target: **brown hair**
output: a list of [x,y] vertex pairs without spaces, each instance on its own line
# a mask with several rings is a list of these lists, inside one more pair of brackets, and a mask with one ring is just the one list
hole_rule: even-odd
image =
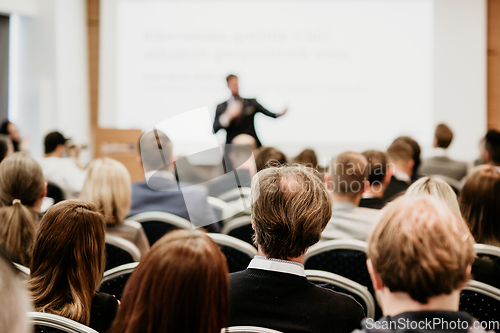
[[377,183],[382,183],[384,179],[388,172],[388,165],[389,167],[388,161],[387,154],[383,152],[375,150],[369,150],[362,153],[362,154],[366,159],[368,163],[368,171],[369,175],[368,179],[371,184]]
[[167,234],[155,243],[132,274],[125,287],[120,308],[111,331],[117,333],[131,333],[140,332],[149,333],[164,332],[219,333],[222,328],[229,326],[229,303],[228,270],[226,260],[218,247],[207,235],[200,231],[178,230]]
[[438,124],[435,130],[435,136],[437,147],[444,148],[448,148],[452,141],[453,137],[453,133],[449,127],[445,124]]
[[413,159],[413,150],[411,146],[407,143],[402,140],[397,140],[390,145],[387,151],[388,156],[390,161],[408,161]]
[[90,313],[92,300],[100,284],[105,267],[105,223],[103,215],[97,211],[95,206],[91,203],[79,200],[67,200],[59,203],[50,208],[41,221],[33,249],[33,256],[30,267],[31,272],[28,284],[32,294],[35,311],[59,315],[79,322],[88,326],[90,319]]
[[81,193],[81,198],[95,203],[99,210],[105,217],[107,225],[112,225],[120,223],[127,217],[130,211],[131,203],[131,178],[129,173],[123,164],[110,158],[105,157],[94,160],[90,165],[88,169],[87,174]]
[[226,78],[226,82],[229,83],[230,80],[235,78],[237,79],[238,77],[237,76],[233,74],[229,74]]
[[318,164],[318,159],[316,154],[314,150],[310,149],[305,149],[298,155],[294,158],[293,162],[299,164],[309,167],[313,168],[317,168]]
[[419,168],[421,164],[421,160],[420,153],[421,155],[421,150],[420,146],[417,141],[412,138],[408,136],[402,136],[395,139],[393,143],[400,142],[404,142],[408,144],[411,147],[412,151],[412,159],[414,160],[413,173],[415,176],[418,172]]
[[259,171],[271,166],[276,166],[285,165],[287,162],[287,158],[285,154],[275,148],[271,147],[261,147],[259,150],[255,159],[256,163],[257,171]]
[[467,222],[473,235],[477,242],[491,245],[500,246],[500,205],[497,203],[500,196],[500,173],[495,167],[487,165],[483,165],[475,168],[467,178],[465,183],[460,193],[459,200],[462,215]]
[[451,293],[462,286],[469,278],[469,273],[468,269],[475,259],[474,240],[463,219],[453,213],[445,203],[433,197],[400,197],[384,209],[368,240],[368,257],[371,261],[376,272],[380,277],[383,283],[393,292],[401,291],[407,293],[415,300],[423,304],[427,303],[430,297]]
[[338,155],[336,159],[332,161],[330,168],[330,188],[333,192],[346,197],[356,197],[364,188],[365,184],[368,179],[368,167],[366,158],[359,153],[353,152],[345,152]]
[[14,255],[13,260],[25,266],[29,265],[31,254],[31,248],[34,240],[36,228],[36,214],[28,208],[34,205],[43,193],[45,184],[42,170],[38,162],[27,153],[23,152],[18,152],[4,159],[0,164],[0,198],[4,207],[0,208],[0,238],[4,240],[9,249]]
[[500,132],[496,130],[489,130],[484,138],[484,147],[489,156],[490,159],[493,164],[498,165],[500,164]]
[[251,208],[253,224],[255,230],[254,243],[259,246],[265,254],[273,258],[284,259],[298,257],[305,253],[308,248],[320,240],[321,234],[331,217],[332,213],[332,200],[318,174],[314,169],[301,166],[284,166],[268,168],[261,171],[252,179],[252,204]]

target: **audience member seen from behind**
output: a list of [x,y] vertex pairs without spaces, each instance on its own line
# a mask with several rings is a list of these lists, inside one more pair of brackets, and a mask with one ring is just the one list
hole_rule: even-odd
[[132,203],[130,215],[153,211],[160,211],[174,214],[190,221],[197,227],[204,227],[210,232],[220,232],[220,226],[216,223],[217,219],[213,210],[207,201],[207,191],[204,187],[190,185],[177,181],[174,172],[175,157],[173,153],[173,145],[167,135],[157,129],[144,133],[140,139],[139,150],[141,161],[145,174],[145,182],[132,184]]
[[[467,223],[477,243],[496,246],[500,246],[500,206],[497,201],[500,196],[500,173],[496,167],[489,165],[483,165],[475,168],[467,178],[459,197],[460,206],[462,215]],[[485,255],[480,255],[473,264],[472,272],[474,279],[494,286],[500,289],[500,266],[493,260]]]
[[393,170],[391,180],[384,193],[383,199],[387,202],[404,193],[412,183],[412,178],[415,162],[413,159],[413,150],[411,146],[402,140],[393,142],[387,151],[388,158]]
[[376,294],[384,315],[374,328],[374,322],[371,318],[364,322],[362,332],[387,332],[399,327],[398,332],[458,332],[462,330],[450,330],[437,325],[432,329],[397,326],[402,323],[415,322],[456,322],[460,321],[468,323],[470,329],[475,319],[467,313],[458,311],[461,291],[470,277],[470,271],[475,255],[473,244],[474,240],[463,220],[458,216],[443,202],[432,197],[411,198],[406,196],[397,199],[385,208],[368,241],[367,265]]
[[330,219],[332,211],[332,200],[324,184],[313,169],[300,166],[269,167],[259,172],[252,180],[252,224],[255,230],[254,241],[258,249],[258,254],[244,271],[232,273],[230,277],[230,326],[256,326],[269,328],[285,332],[326,332],[349,333],[358,326],[364,316],[362,307],[350,297],[312,284],[306,278],[303,263],[307,249],[319,241],[323,230]]
[[457,196],[451,187],[446,182],[439,178],[429,177],[423,177],[418,180],[409,187],[404,196],[417,197],[426,196],[430,196],[438,198],[447,204],[450,209],[458,216],[461,216],[460,210],[457,198]]
[[108,330],[115,316],[118,306],[118,301],[112,296],[97,291],[101,281],[105,267],[105,219],[92,203],[79,200],[68,200],[59,203],[50,208],[42,219],[40,223],[33,249],[33,257],[30,267],[31,273],[28,282],[36,312],[49,313],[65,317],[89,326],[99,332],[104,332]]
[[274,166],[273,167],[281,165],[286,165],[288,161],[286,155],[280,151],[275,148],[271,147],[261,147],[258,151],[256,158],[256,163],[257,171],[260,171],[270,166]]
[[302,165],[313,168],[313,169],[317,169],[318,165],[318,159],[316,154],[314,150],[312,149],[305,149],[300,153],[293,159],[293,163],[294,163]]
[[394,140],[394,142],[402,141],[410,145],[412,149],[413,154],[412,158],[414,162],[413,168],[411,176],[411,181],[413,182],[420,178],[421,176],[420,172],[421,160],[421,150],[420,146],[417,141],[416,141],[412,138],[408,136],[401,136]]
[[205,234],[199,231],[180,230],[169,233],[155,243],[132,274],[127,283],[123,295],[121,305],[111,331],[115,333],[136,333],[177,332],[196,333],[201,332],[218,333],[229,324],[229,309],[228,270],[225,258],[217,245]]
[[12,142],[8,136],[3,134],[0,134],[0,162],[5,158],[13,154],[14,152],[14,148]]
[[20,133],[19,129],[16,124],[13,123],[7,120],[3,120],[5,121],[0,125],[0,134],[6,135],[10,138],[11,142],[13,145],[14,152],[22,151],[27,150],[28,140],[26,139],[23,140],[20,135]]
[[131,202],[131,179],[128,171],[123,164],[110,158],[105,157],[94,160],[89,166],[86,179],[81,194],[81,198],[93,202],[105,217],[106,223],[106,233],[123,238],[131,242],[138,247],[143,256],[149,249],[149,243],[141,224],[135,221],[124,220],[130,212]]
[[[78,197],[83,186],[85,176],[85,172],[78,157],[77,148],[71,148],[67,147],[67,143],[68,139],[58,132],[51,132],[46,136],[44,141],[45,149],[45,155],[40,161],[45,178],[49,182],[59,187],[62,191],[65,199],[69,199]],[[67,152],[72,152],[69,157],[64,157]]]
[[6,254],[1,245],[0,246],[0,271],[0,300],[0,332],[33,333],[33,327],[28,323],[27,312],[32,311],[29,297],[25,287],[24,281],[22,280],[19,272],[12,263],[10,256]]
[[491,130],[487,132],[485,138],[484,147],[485,151],[484,156],[485,162],[496,167],[500,167],[500,132],[495,130]]
[[46,185],[40,165],[27,152],[18,152],[4,159],[0,164],[0,197],[3,207],[0,208],[0,238],[5,244],[12,256],[14,261],[25,266],[29,265],[31,257],[31,248],[35,237],[38,215],[41,211],[41,206],[46,193]]
[[385,190],[390,182],[393,170],[390,166],[388,159],[387,154],[383,152],[375,150],[369,150],[362,153],[362,154],[367,160],[368,172],[369,176],[368,177],[369,185],[363,194],[358,207],[377,209],[381,209],[386,205],[383,197]]
[[327,186],[331,193],[333,200],[333,211],[331,219],[322,234],[322,239],[326,240],[333,239],[354,239],[365,241],[370,231],[378,218],[379,210],[366,208],[360,208],[359,204],[363,194],[369,186],[368,177],[368,166],[366,158],[361,154],[354,152],[344,152],[337,157],[331,164],[329,173],[325,174],[325,179]]
[[451,178],[457,181],[461,181],[467,174],[467,167],[466,163],[454,160],[448,157],[447,150],[451,143],[453,138],[453,133],[447,125],[443,124],[438,124],[435,130],[433,145],[434,147],[434,156],[424,160],[420,168],[420,172],[425,175],[440,175]]

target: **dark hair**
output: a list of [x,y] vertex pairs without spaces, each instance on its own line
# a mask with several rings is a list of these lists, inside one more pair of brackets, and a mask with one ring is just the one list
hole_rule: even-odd
[[231,79],[237,78],[235,79],[239,78],[237,76],[233,74],[229,74],[226,78],[226,82],[228,83]]
[[15,152],[19,151],[19,142],[13,140],[8,130],[8,126],[13,123],[6,119],[1,123],[0,128],[0,134],[8,135],[13,145],[14,149]]
[[315,168],[317,168],[318,164],[318,159],[316,154],[314,150],[312,149],[305,149],[298,155],[294,158],[293,162],[299,164],[310,167]]
[[500,196],[500,173],[494,166],[488,165],[482,165],[475,168],[467,178],[462,190],[460,191],[459,202],[462,215],[468,224],[474,237],[478,243],[483,243],[496,246],[500,246],[500,206],[497,201]]
[[8,136],[4,134],[0,134],[0,162],[4,159],[9,151],[9,146],[14,144],[12,142],[12,141],[9,136]]
[[370,184],[378,183],[382,183],[384,179],[387,174],[388,168],[388,163],[387,154],[381,151],[373,150],[369,150],[362,153],[363,156],[367,159],[368,163],[368,171],[369,175],[368,179]]
[[421,159],[420,155],[421,153],[421,149],[417,141],[408,136],[402,136],[394,140],[394,142],[399,141],[403,141],[410,145],[413,151],[413,158],[414,162],[413,171],[413,176],[417,176],[419,168],[421,164]]
[[497,165],[500,165],[500,132],[499,132],[495,130],[489,130],[486,135],[485,138],[485,143],[484,145],[485,149],[488,153],[492,162]]
[[128,280],[123,293],[122,303],[110,332],[119,333],[133,333],[137,332],[150,333],[162,332],[169,333],[185,332],[190,333],[206,332],[211,333],[219,333],[221,329],[229,325],[229,303],[228,270],[226,260],[219,248],[205,233],[195,230],[178,230],[169,233],[156,242],[143,258]]
[[268,256],[279,259],[297,258],[306,252],[308,248],[320,240],[322,232],[330,220],[332,213],[332,199],[326,188],[325,184],[314,169],[299,165],[294,166],[270,167],[259,172],[252,180],[251,188],[252,216],[253,225],[255,229],[254,242]]
[[172,151],[172,142],[166,134],[155,128],[144,133],[141,137],[139,143],[139,151],[145,171],[160,170],[165,168],[172,163],[171,159]]
[[434,136],[436,140],[437,146],[437,147],[444,148],[448,148],[452,141],[453,137],[453,133],[449,127],[445,124],[438,124],[435,130],[435,134]]
[[256,165],[257,171],[262,170],[270,166],[278,166],[287,164],[287,158],[285,154],[275,148],[271,147],[261,147],[258,152],[256,158]]
[[59,145],[63,145],[66,143],[67,139],[59,132],[52,132],[48,134],[47,134],[44,141],[45,150],[45,154],[48,154],[54,152]]
[[105,223],[104,216],[98,212],[92,203],[80,200],[65,200],[51,207],[41,220],[34,245],[30,270],[29,287],[32,293],[35,311],[55,314],[89,325],[92,300],[100,284],[105,267]]

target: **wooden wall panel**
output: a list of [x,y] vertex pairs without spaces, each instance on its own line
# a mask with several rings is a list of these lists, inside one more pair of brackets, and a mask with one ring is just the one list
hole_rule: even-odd
[[500,130],[500,0],[488,0],[487,29],[487,97],[488,113],[487,117],[488,121],[488,128]]

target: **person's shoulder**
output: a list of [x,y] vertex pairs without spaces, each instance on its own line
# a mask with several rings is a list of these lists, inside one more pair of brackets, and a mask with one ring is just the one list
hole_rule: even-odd
[[118,301],[116,297],[102,292],[97,292],[93,298],[92,301],[92,307],[95,308],[118,308]]
[[312,288],[310,293],[314,299],[321,303],[326,307],[330,306],[333,308],[335,308],[339,315],[344,315],[350,317],[359,317],[360,321],[364,316],[364,310],[362,305],[355,300],[352,296],[339,292],[330,289],[317,286],[311,283],[313,288]]

